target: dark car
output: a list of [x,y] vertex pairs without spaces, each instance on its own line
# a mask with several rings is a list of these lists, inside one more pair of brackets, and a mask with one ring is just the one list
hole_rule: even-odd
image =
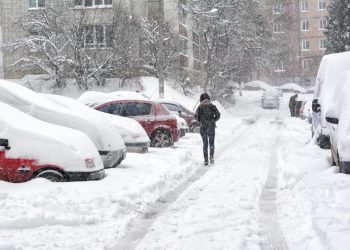
[[156,147],[168,147],[172,145],[179,140],[180,133],[177,127],[177,122],[176,118],[172,115],[159,103],[150,100],[144,99],[134,99],[130,100],[118,100],[102,102],[100,101],[94,105],[92,107],[100,111],[111,114],[132,118],[136,120],[140,123],[147,133],[151,140],[151,146]]
[[185,120],[189,128],[189,131],[194,133],[198,133],[199,131],[199,126],[200,128],[199,122],[195,120],[194,115],[195,115],[194,112],[191,111],[186,108],[182,105],[177,102],[174,101],[162,100],[157,101],[162,104],[164,106],[173,114],[177,114]]

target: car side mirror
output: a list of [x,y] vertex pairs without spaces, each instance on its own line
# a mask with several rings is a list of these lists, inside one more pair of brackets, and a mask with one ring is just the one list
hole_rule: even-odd
[[12,148],[9,146],[9,142],[8,139],[0,139],[0,147],[4,147],[6,150],[10,150]]
[[183,110],[179,109],[178,112],[178,113],[181,117],[182,114],[182,111]]
[[327,122],[333,124],[338,124],[339,123],[339,119],[334,117],[331,117],[327,116],[326,119]]

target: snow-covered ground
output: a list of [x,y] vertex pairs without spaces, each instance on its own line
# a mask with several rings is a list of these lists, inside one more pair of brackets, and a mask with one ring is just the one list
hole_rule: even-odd
[[[217,123],[216,162],[214,166],[204,167],[202,163],[201,140],[199,134],[188,134],[176,144],[175,148],[159,149],[151,148],[149,154],[129,154],[118,169],[107,169],[107,178],[96,182],[53,183],[39,179],[21,184],[0,183],[0,249],[128,249],[119,246],[130,246],[143,249],[264,249],[271,242],[280,242],[277,234],[271,237],[271,225],[278,224],[281,233],[290,249],[348,249],[350,228],[350,202],[346,199],[350,194],[349,176],[338,174],[336,168],[330,166],[330,152],[322,150],[310,143],[310,126],[306,121],[289,117],[288,102],[290,95],[284,94],[279,110],[263,110],[260,106],[261,92],[244,92],[242,97],[238,97],[236,106],[226,111],[219,106],[223,118]],[[270,189],[275,195],[270,203],[278,209],[272,212],[274,221],[264,213],[261,193],[264,188]],[[179,101],[192,110],[198,97],[186,97],[166,86],[166,98]],[[147,79],[143,90],[149,97],[158,98],[153,79]],[[277,186],[269,186],[269,180],[278,180]],[[305,100],[312,97],[304,95]],[[195,175],[199,178],[190,179]]]

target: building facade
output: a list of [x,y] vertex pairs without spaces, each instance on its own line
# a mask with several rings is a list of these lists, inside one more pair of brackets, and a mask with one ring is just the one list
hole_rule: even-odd
[[[280,61],[276,61],[274,65],[270,70],[270,78],[274,80],[276,84],[280,84],[288,82],[297,82],[305,86],[312,85],[317,74],[319,64],[325,52],[326,38],[324,31],[326,30],[328,13],[326,8],[331,0],[301,0],[291,1],[274,1],[271,12],[273,18],[272,27],[272,33],[274,38],[278,37],[282,41],[281,45],[285,50],[285,54]],[[281,24],[277,21],[283,15],[285,15],[285,22]]]

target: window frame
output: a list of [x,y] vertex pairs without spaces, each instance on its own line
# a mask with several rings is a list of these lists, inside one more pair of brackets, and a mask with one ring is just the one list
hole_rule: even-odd
[[309,11],[308,0],[302,0],[300,4],[301,4],[300,8],[301,12],[308,12]]
[[306,32],[310,31],[310,24],[309,20],[302,20],[301,23],[301,30],[302,32]]
[[280,34],[285,33],[284,29],[283,29],[284,27],[282,23],[273,23],[273,33],[276,34]]
[[274,72],[278,73],[280,72],[284,72],[286,71],[284,62],[282,61],[277,62],[274,66]]
[[[96,1],[98,0],[91,0],[92,4],[91,6],[86,6],[86,0],[81,0],[81,4],[79,5],[76,4],[76,0],[74,0],[74,4],[73,2],[74,8],[88,8],[86,9],[93,8],[91,9],[96,8],[109,8],[113,7],[113,0],[99,0],[102,1],[102,4],[96,4]],[[107,1],[111,1],[111,4],[106,4]]]
[[[107,33],[107,29],[112,27],[112,24],[89,24],[83,26],[84,32],[84,40],[83,47],[87,49],[109,49],[113,48],[113,44],[110,44],[110,46],[108,41],[109,41]],[[102,27],[103,29],[103,41],[102,43],[97,40],[99,40],[97,36],[97,27]],[[91,34],[93,42],[91,43],[87,43],[87,33],[89,33],[85,31],[89,28],[92,28],[92,34]]]
[[319,30],[326,30],[327,24],[327,19],[325,18],[321,18],[319,21]]
[[310,51],[310,41],[308,40],[303,40],[302,43],[301,47],[302,45],[302,51]]
[[[30,10],[41,9],[45,9],[46,7],[46,0],[28,0],[28,9]],[[30,4],[31,4],[31,1],[35,1],[35,7],[32,6],[32,8]],[[39,6],[39,2],[43,1],[41,2],[43,2],[43,6]]]
[[[319,42],[319,49],[323,51],[326,50],[326,39],[320,39]],[[325,47],[322,47],[322,43],[324,46]]]
[[310,70],[311,66],[311,60],[309,59],[304,59],[302,62],[302,67],[304,71]]
[[283,4],[281,3],[276,3],[273,7],[273,13],[274,15],[278,15],[282,13]]
[[319,11],[326,10],[327,9],[326,2],[325,0],[318,0],[318,9]]

